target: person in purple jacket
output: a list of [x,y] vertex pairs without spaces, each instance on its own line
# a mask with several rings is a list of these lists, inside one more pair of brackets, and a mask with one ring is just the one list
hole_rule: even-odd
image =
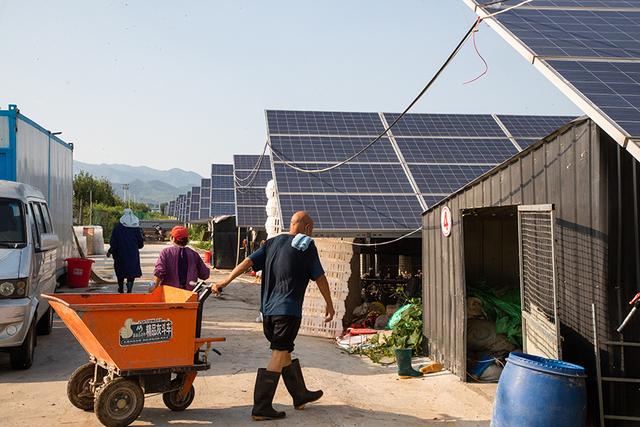
[[204,280],[208,279],[210,275],[210,270],[205,264],[198,253],[190,248],[186,247],[189,240],[188,230],[185,227],[177,226],[172,229],[170,238],[173,245],[162,250],[156,263],[154,273],[154,284],[150,290],[151,292],[159,285],[172,286],[188,290],[192,290],[195,282],[199,279]]

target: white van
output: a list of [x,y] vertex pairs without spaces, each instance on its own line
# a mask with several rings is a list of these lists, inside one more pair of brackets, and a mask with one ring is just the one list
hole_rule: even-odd
[[0,350],[9,352],[11,364],[14,369],[28,369],[32,364],[38,334],[48,335],[52,328],[53,312],[46,300],[41,298],[41,293],[54,293],[56,286],[56,254],[59,244],[52,222],[47,203],[40,191],[26,184],[0,180]]

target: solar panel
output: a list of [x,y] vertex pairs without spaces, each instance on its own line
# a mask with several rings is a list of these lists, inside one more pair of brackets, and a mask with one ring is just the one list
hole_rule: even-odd
[[208,219],[210,216],[210,208],[211,186],[211,178],[201,178],[200,203],[200,219]]
[[[315,137],[293,136],[272,136],[270,140],[272,148],[278,156],[288,161],[303,162],[338,162],[350,157],[372,141],[373,137],[369,138],[339,137]],[[354,160],[360,162],[398,162],[398,158],[388,138],[384,137],[369,148]]]
[[[255,169],[260,158],[260,155],[240,155],[236,154],[234,157],[234,163],[233,165],[234,171],[243,170],[251,171]],[[260,169],[270,169],[270,160],[268,156],[264,156],[260,164]]]
[[514,138],[535,138],[540,139],[550,134],[575,118],[571,116],[537,116],[515,115],[498,115],[499,120],[504,124]]
[[382,132],[384,128],[377,113],[330,112],[267,110],[266,115],[269,134],[319,135],[366,136],[374,136]]
[[[628,141],[640,136],[640,82],[639,77],[640,65],[640,0],[565,1],[561,0],[550,1],[536,0],[519,9],[512,10],[497,17],[498,23],[507,30],[498,32],[540,70],[611,136],[614,140],[628,149],[631,154],[640,160],[639,152],[634,144],[628,145]],[[489,6],[485,12],[493,12],[495,8],[510,6],[504,2],[496,6]],[[479,9],[470,1],[466,0],[480,15],[485,16]],[[535,57],[526,52],[522,47],[534,52]]]
[[566,80],[571,84],[631,136],[640,136],[640,63],[568,61],[548,61],[551,66]]
[[[267,116],[273,166],[282,216],[285,222],[292,213],[300,209],[309,211],[316,221],[316,229],[320,232],[404,231],[417,226],[422,208],[419,197],[430,205],[468,183],[496,165],[515,155],[518,150],[508,138],[502,127],[491,114],[408,114],[392,129],[393,139],[385,137],[351,162],[321,173],[304,173],[287,166],[281,157],[305,169],[319,169],[347,158],[369,144],[373,136],[396,118],[399,114],[299,112],[267,111]],[[516,134],[525,140],[545,136],[551,126],[563,124],[570,119],[544,116],[527,123],[526,116],[507,116]],[[252,194],[242,195],[236,191],[239,217],[241,202],[245,204]],[[418,188],[413,186],[402,165],[403,161],[407,163]],[[241,175],[236,167],[236,175],[245,177],[248,171]]]
[[225,215],[235,215],[235,205],[233,171],[233,165],[225,164],[212,164],[211,188],[209,217],[215,217]]
[[[590,8],[640,8],[640,0],[533,0],[532,2],[524,6],[523,8],[537,7],[551,7]],[[513,5],[517,3],[515,0],[505,0],[502,5],[506,6]],[[489,3],[496,0],[482,0],[478,3]]]
[[268,182],[272,178],[272,174],[270,169],[266,170],[263,167],[260,171],[254,172],[247,170],[236,170],[235,174],[242,187],[247,186],[264,188]]
[[465,139],[461,138],[451,139],[415,138],[398,138],[396,141],[406,161],[410,163],[488,163],[497,164],[516,154],[518,151],[509,139]]
[[447,196],[424,196],[425,201],[428,207],[435,205],[443,199]]
[[227,215],[231,216],[235,215],[235,203],[223,203],[213,202],[211,206],[211,217],[215,217]]
[[[264,188],[248,188],[246,189],[236,189],[236,202],[238,206],[260,206],[264,211],[267,201],[267,197]],[[264,226],[264,220],[260,225]],[[266,221],[266,212],[264,218]]]
[[211,179],[211,189],[228,189],[233,188],[234,184],[233,174],[227,175],[213,175]]
[[415,196],[372,196],[350,195],[283,195],[279,197],[283,218],[289,219],[296,211],[301,210],[308,212],[315,221],[315,228],[325,231],[335,230],[340,231],[346,230],[363,231],[379,230],[383,231],[408,230],[417,228],[420,223],[420,213],[422,209]]
[[539,56],[569,57],[620,58],[640,58],[640,12],[596,11],[581,10],[523,9],[517,9],[499,16],[498,20]]
[[265,222],[267,217],[266,212],[264,206],[243,206],[237,205],[237,225],[240,227],[264,227]]
[[233,165],[223,164],[212,164],[212,171],[211,176],[218,175],[233,175]]
[[[272,174],[270,164],[270,159],[266,156],[260,161],[260,155],[234,155],[234,173],[238,181],[235,185],[235,193],[237,208],[237,222],[238,226],[247,227],[264,227],[267,217],[265,208],[267,203],[265,188],[267,184],[272,178]],[[260,170],[255,170],[259,163]]]
[[[504,138],[505,134],[490,114],[407,114],[391,130],[395,137],[443,136],[452,137],[499,137]],[[389,125],[397,118],[399,114],[393,113],[383,113]]]
[[[333,193],[412,193],[413,191],[406,175],[400,164],[356,164],[350,163],[324,173],[312,174],[299,172],[279,163],[275,163],[275,172],[277,177],[278,191],[282,193],[296,192]],[[317,168],[322,166],[318,164],[307,164],[308,168]]]
[[459,189],[484,173],[493,168],[493,166],[475,166],[453,165],[409,165],[410,169],[415,180],[421,192],[429,194],[437,193],[447,195]]

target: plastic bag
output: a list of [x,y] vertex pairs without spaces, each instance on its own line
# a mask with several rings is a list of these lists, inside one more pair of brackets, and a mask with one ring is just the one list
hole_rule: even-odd
[[393,329],[395,326],[400,320],[402,316],[403,311],[404,312],[412,306],[411,304],[406,304],[401,307],[392,315],[387,324],[387,329]]

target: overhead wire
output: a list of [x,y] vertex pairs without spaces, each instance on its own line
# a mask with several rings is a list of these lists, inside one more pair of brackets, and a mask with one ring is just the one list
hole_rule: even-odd
[[298,167],[293,163],[284,159],[274,150],[269,141],[267,143],[271,149],[271,153],[287,166],[300,172],[307,173],[320,173],[329,171],[345,164],[351,161],[360,155],[384,137],[408,112],[422,97],[431,87],[459,52],[466,41],[482,20],[476,20],[473,24],[467,31],[455,48],[429,81],[418,94],[400,114],[380,133],[370,142],[357,152],[345,159],[328,167],[317,169],[306,169]]
[[[474,47],[477,53],[480,57],[485,65],[485,71],[476,78],[471,80],[467,83],[473,82],[488,72],[488,65],[486,61],[479,52],[475,40],[475,33],[483,20],[489,19],[520,7],[532,1],[533,0],[525,0],[517,4],[498,11],[483,17],[478,17],[471,27],[470,27],[445,61],[419,93],[399,115],[379,134],[371,141],[361,149],[349,157],[328,167],[317,169],[306,169],[298,167],[292,162],[285,159],[275,151],[269,139],[267,139],[261,155],[256,165],[247,177],[243,178],[239,178],[234,174],[236,184],[239,184],[241,189],[248,189],[255,179],[258,174],[263,159],[266,153],[266,148],[269,147],[271,155],[275,157],[288,167],[303,173],[320,173],[329,171],[339,167],[351,161],[363,153],[380,140],[404,117],[432,86],[441,74],[448,66],[457,55],[470,36],[473,36]],[[351,242],[352,245],[362,247],[371,247],[387,245],[399,241],[420,231],[422,226],[410,232],[393,240],[385,242],[368,244]],[[486,7],[495,4],[505,2],[509,0],[501,0],[481,5],[479,6]],[[242,182],[247,180],[253,173],[253,177],[248,184],[242,184]]]
[[373,247],[387,245],[396,242],[416,233],[422,230],[422,226],[404,235],[392,240],[384,242],[376,243],[359,243],[351,242],[352,245],[360,247]]
[[413,100],[387,127],[370,142],[360,150],[349,157],[333,165],[318,169],[305,169],[295,165],[294,163],[285,159],[274,150],[269,140],[267,140],[272,156],[274,156],[284,164],[293,169],[303,173],[319,173],[326,172],[341,166],[351,161],[360,155],[384,137],[413,107],[431,87],[446,68],[457,55],[468,38],[473,35],[477,28],[484,19],[489,19],[501,14],[522,6],[533,0],[526,0],[516,5],[514,5],[484,17],[479,17],[467,31],[454,49],[434,75]]
[[[489,67],[487,62],[480,52],[477,46],[476,41],[476,33],[479,31],[477,27],[473,33],[472,37],[473,45],[475,51],[480,58],[484,64],[485,70],[484,68],[483,72],[474,78],[463,83],[465,85],[474,82],[478,80],[482,77],[487,74]],[[478,18],[479,22],[481,19],[479,16]]]

